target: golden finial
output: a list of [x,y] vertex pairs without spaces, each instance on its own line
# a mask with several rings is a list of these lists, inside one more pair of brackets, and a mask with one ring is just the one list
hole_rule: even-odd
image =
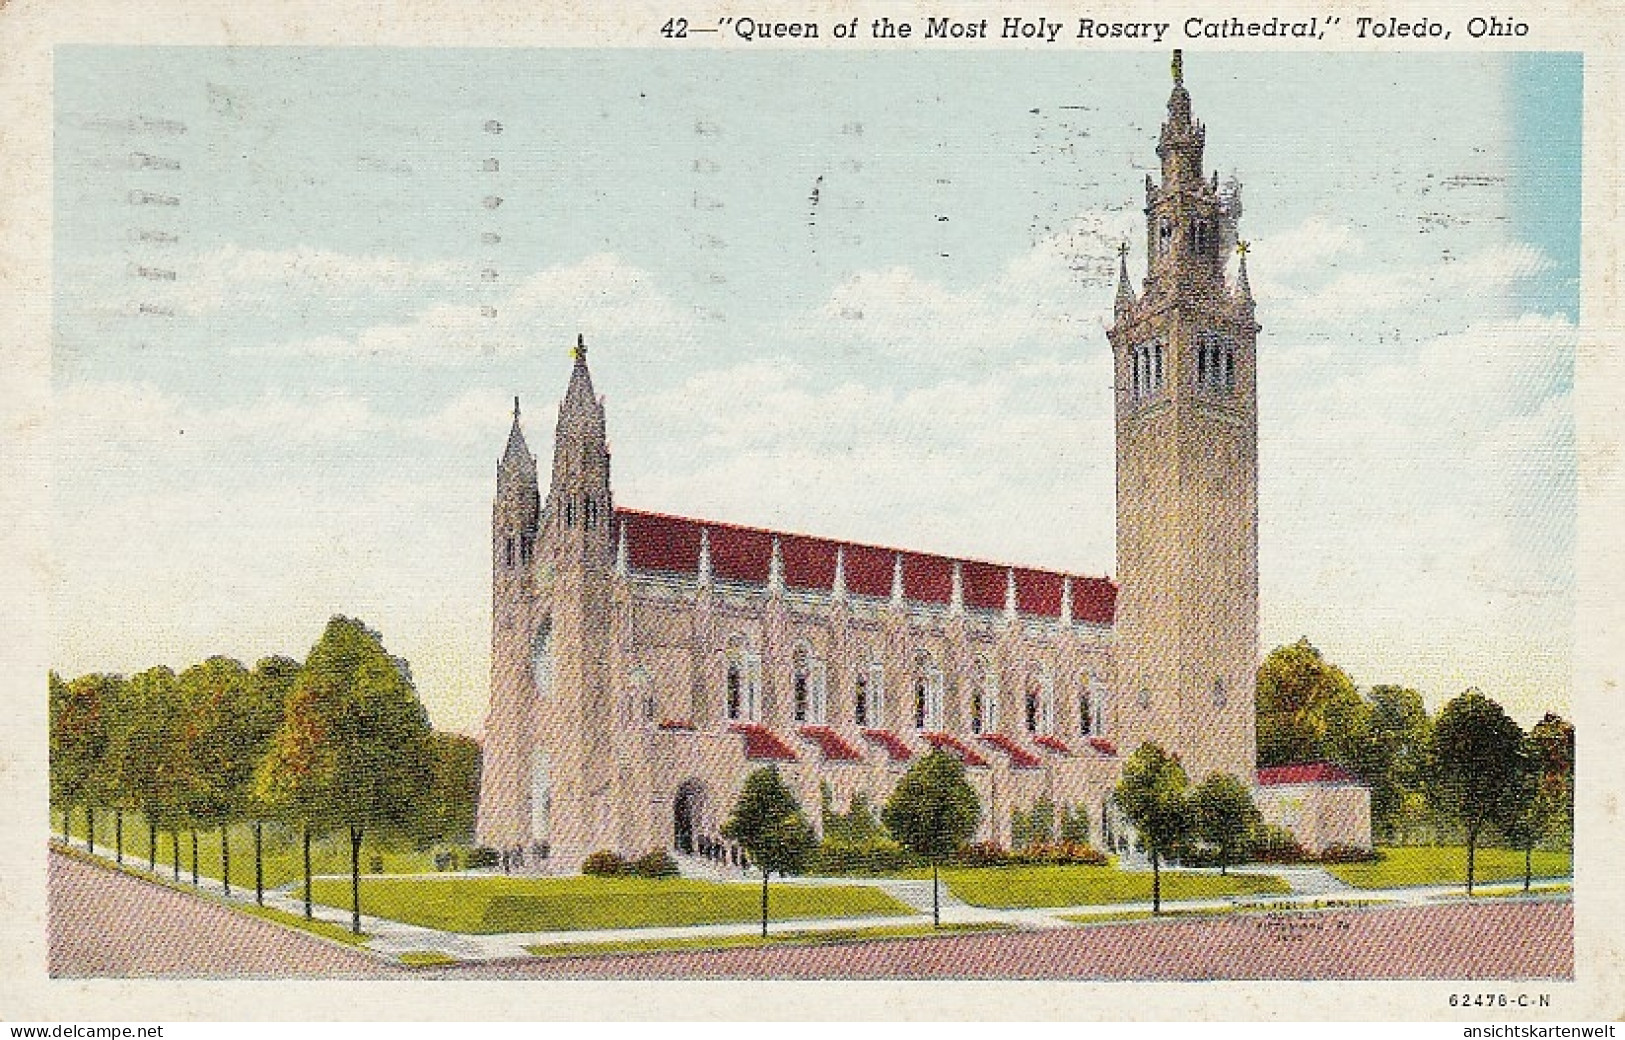
[[587,349],[584,342],[584,335],[578,332],[578,337],[576,345],[572,349],[571,354],[573,359],[578,361],[585,360]]
[[1244,259],[1250,250],[1250,243],[1245,240],[1239,240],[1236,246],[1237,253]]

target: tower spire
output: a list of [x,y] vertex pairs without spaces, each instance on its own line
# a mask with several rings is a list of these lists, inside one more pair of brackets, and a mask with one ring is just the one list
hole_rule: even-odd
[[1244,240],[1238,242],[1236,247],[1239,258],[1236,290],[1237,298],[1245,304],[1249,305],[1253,303],[1247,271],[1247,256],[1250,249],[1250,243]]
[[1119,279],[1115,303],[1115,309],[1118,315],[1122,316],[1133,308],[1135,301],[1135,296],[1129,278],[1126,263],[1129,247],[1127,242],[1122,242],[1117,249],[1120,261]]

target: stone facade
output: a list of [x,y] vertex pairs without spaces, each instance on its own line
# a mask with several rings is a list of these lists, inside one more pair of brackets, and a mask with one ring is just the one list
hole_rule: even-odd
[[[1225,264],[1240,213],[1239,187],[1203,178],[1204,128],[1193,120],[1176,53],[1175,82],[1159,146],[1162,181],[1147,179],[1148,273],[1135,293],[1124,262],[1110,337],[1116,365],[1118,582],[624,509],[614,505],[605,418],[580,341],[555,430],[553,463],[545,497],[515,409],[493,508],[493,666],[477,839],[495,848],[548,848],[551,863],[572,870],[589,851],[700,847],[714,840],[749,771],[767,762],[778,765],[816,825],[825,792],[839,811],[860,793],[878,807],[914,757],[937,746],[960,756],[985,811],[979,839],[1009,844],[1012,813],[1041,800],[1084,809],[1097,845],[1123,841],[1107,802],[1121,770],[1119,751],[1152,739],[1181,757],[1194,782],[1215,769],[1254,779],[1254,678],[1258,657],[1256,332],[1243,252],[1236,280],[1226,281]],[[1274,816],[1280,800],[1259,799]]]

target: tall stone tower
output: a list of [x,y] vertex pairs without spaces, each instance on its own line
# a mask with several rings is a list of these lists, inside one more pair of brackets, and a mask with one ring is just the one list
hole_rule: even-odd
[[1174,51],[1172,90],[1157,152],[1161,162],[1161,184],[1146,176],[1147,274],[1138,296],[1129,282],[1124,246],[1111,340],[1115,365],[1117,556],[1119,589],[1115,626],[1116,684],[1114,730],[1126,752],[1148,739],[1179,755],[1194,784],[1211,771],[1228,772],[1250,785],[1256,769],[1254,688],[1258,654],[1256,323],[1246,272],[1244,243],[1235,284],[1227,284],[1225,270],[1240,214],[1239,186],[1204,176],[1205,128],[1193,119],[1179,51]]
[[607,787],[613,780],[613,714],[608,686],[611,585],[614,565],[613,508],[604,409],[593,391],[585,344],[578,337],[571,379],[556,422],[554,459],[544,507],[539,498],[536,462],[526,449],[516,406],[514,426],[501,464],[493,516],[493,626],[492,696],[488,719],[477,839],[501,849],[547,844],[553,854],[572,864],[606,841],[609,814],[588,811],[609,804]]

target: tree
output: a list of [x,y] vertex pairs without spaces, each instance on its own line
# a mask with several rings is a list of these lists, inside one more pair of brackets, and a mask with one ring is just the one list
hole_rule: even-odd
[[238,661],[217,655],[182,672],[178,678],[186,720],[183,730],[185,753],[194,767],[188,783],[187,816],[194,828],[194,846],[197,827],[218,827],[221,838],[221,875],[225,893],[230,894],[230,825],[243,817],[250,799],[253,773],[264,750],[264,736],[256,731],[260,722],[253,710],[256,695],[252,674]]
[[437,843],[467,843],[472,840],[481,769],[481,750],[477,741],[462,735],[432,731],[428,738],[432,779],[430,792],[420,809],[414,828],[418,841],[426,845]]
[[378,635],[358,620],[334,616],[311,651],[290,692],[282,724],[256,774],[256,795],[260,800],[284,810],[304,824],[307,917],[310,912],[309,843],[312,834],[347,826],[351,845],[352,932],[360,933],[359,848],[368,829],[397,834],[409,831],[415,807],[426,797],[431,784],[427,715],[417,697],[406,663],[387,654]]
[[1525,854],[1524,892],[1529,891],[1532,879],[1532,852],[1547,826],[1547,821],[1542,818],[1540,799],[1541,779],[1538,749],[1531,738],[1526,735],[1519,749],[1515,773],[1504,797],[1500,826],[1503,836],[1511,847],[1522,850]]
[[[109,734],[106,771],[116,805],[141,813],[148,825],[149,869],[155,870],[159,829],[172,831],[178,824],[183,779],[188,773],[179,737],[182,724],[182,705],[175,674],[166,667],[156,667],[132,676],[125,685]],[[179,869],[177,850],[176,873]]]
[[1135,750],[1126,761],[1113,797],[1135,830],[1153,865],[1153,914],[1160,913],[1160,861],[1184,841],[1191,829],[1191,814],[1186,795],[1189,780],[1179,761],[1154,743],[1146,742]]
[[1528,747],[1535,758],[1540,779],[1539,808],[1548,824],[1548,836],[1557,838],[1564,847],[1573,847],[1575,733],[1573,725],[1555,713],[1548,713],[1531,728]]
[[1467,842],[1467,894],[1473,891],[1476,847],[1484,825],[1502,819],[1519,773],[1523,732],[1498,704],[1476,690],[1469,690],[1445,704],[1434,727],[1430,748],[1430,783],[1437,806],[1462,824]]
[[1365,707],[1347,673],[1325,659],[1305,637],[1295,643],[1272,650],[1258,670],[1256,693],[1258,765],[1270,766],[1321,759],[1333,758],[1354,769],[1360,763],[1348,760],[1357,741]]
[[931,863],[933,891],[933,927],[940,927],[939,865],[955,854],[975,832],[982,815],[978,798],[965,777],[964,766],[958,757],[937,748],[910,767],[891,794],[883,811],[882,821],[899,843]]
[[1373,827],[1380,839],[1391,841],[1401,838],[1407,815],[1407,805],[1414,806],[1425,798],[1427,758],[1432,723],[1418,691],[1394,685],[1376,685],[1370,691],[1370,730],[1376,769],[1361,775],[1371,786]]
[[768,876],[776,870],[781,876],[800,870],[816,845],[813,831],[795,797],[784,783],[775,767],[770,766],[754,771],[747,777],[740,795],[722,829],[722,835],[742,846],[762,872],[762,936],[766,938],[768,921]]
[[63,841],[68,839],[71,813],[76,806],[85,805],[87,812],[88,836],[93,849],[94,836],[93,807],[102,759],[107,749],[112,677],[87,674],[67,683],[54,671],[48,675],[49,707],[49,773],[51,802],[63,811]]
[[1197,838],[1217,851],[1222,874],[1226,873],[1229,864],[1240,861],[1246,850],[1250,849],[1263,824],[1262,816],[1257,808],[1247,787],[1231,774],[1211,773],[1195,788],[1190,797],[1193,830]]
[[263,905],[264,895],[263,860],[263,828],[266,817],[274,815],[274,808],[261,800],[257,774],[284,719],[287,700],[301,668],[300,662],[288,657],[279,655],[260,659],[251,677],[250,689],[241,729],[245,758],[252,761],[251,771],[244,777],[241,795],[243,817],[253,821],[254,841],[256,902]]

